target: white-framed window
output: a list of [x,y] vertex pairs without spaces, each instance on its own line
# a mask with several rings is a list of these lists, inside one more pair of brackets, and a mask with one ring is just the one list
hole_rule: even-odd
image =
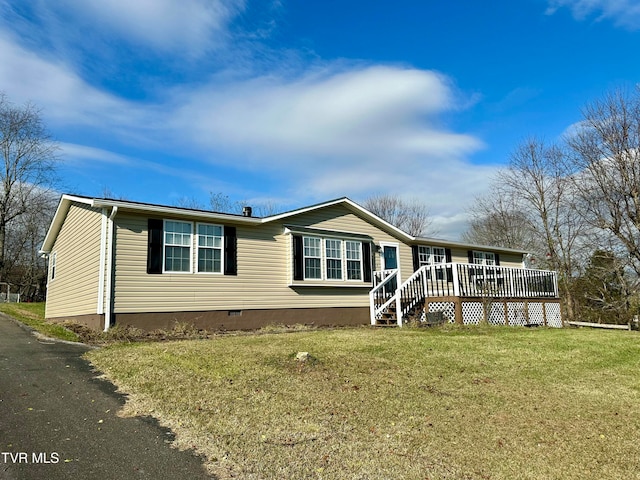
[[56,275],[57,252],[53,252],[50,258],[51,258],[50,263],[50,276],[51,280],[54,280]]
[[343,277],[342,272],[343,261],[342,260],[342,241],[337,239],[325,239],[326,274],[327,280],[342,280]]
[[446,256],[445,247],[418,246],[419,258],[419,262],[420,266],[429,265],[434,265],[439,264],[446,263]]
[[224,231],[222,226],[210,224],[197,223],[197,272],[202,273],[223,273],[223,245]]
[[473,263],[477,265],[496,265],[495,258],[495,254],[491,252],[477,251],[473,251]]
[[184,272],[188,273],[192,272],[191,263],[192,256],[191,252],[192,246],[192,223],[188,222],[169,220],[165,220],[164,225],[164,272]]
[[358,241],[345,241],[346,264],[347,272],[346,280],[362,280],[363,276],[362,271],[362,243]]
[[363,249],[361,241],[347,240],[343,238],[302,236],[304,280],[349,281],[363,281]]
[[317,237],[303,237],[304,257],[304,279],[322,279],[322,256],[321,239]]
[[[420,267],[427,265],[433,265],[435,266],[446,263],[446,252],[444,247],[419,246],[418,249]],[[438,280],[444,280],[444,268],[436,268],[436,276]],[[427,278],[430,278],[431,271],[427,271]]]

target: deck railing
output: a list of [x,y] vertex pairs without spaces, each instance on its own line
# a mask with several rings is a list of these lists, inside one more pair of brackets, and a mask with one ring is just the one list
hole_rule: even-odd
[[428,297],[442,297],[446,296],[467,297],[544,298],[558,298],[557,272],[487,265],[448,263],[447,264],[427,265],[420,268],[398,287],[398,270],[375,271],[373,277],[374,288],[370,291],[371,323],[375,324],[380,315],[394,309],[398,325],[402,325],[403,318],[418,304],[422,302]]
[[455,264],[455,271],[458,282],[458,291],[457,296],[474,297],[483,297],[487,296],[496,297],[542,298],[558,298],[557,272],[550,271],[485,265],[461,264]]
[[[399,304],[399,296],[397,295],[398,273],[398,269],[389,269],[391,270],[376,271],[373,275],[373,282],[374,286],[369,293],[370,299],[370,308],[371,324],[375,325],[380,316],[386,311],[388,311],[393,303],[393,307],[397,312]],[[398,324],[401,325],[401,319],[399,319]]]

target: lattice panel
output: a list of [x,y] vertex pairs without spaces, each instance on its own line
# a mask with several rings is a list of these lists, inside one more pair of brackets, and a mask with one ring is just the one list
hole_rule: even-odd
[[548,303],[545,305],[547,321],[547,325],[551,327],[562,328],[562,323],[561,312],[559,303]]
[[476,325],[483,321],[483,307],[482,303],[478,302],[462,302],[462,314],[463,324],[468,325]]
[[505,325],[505,308],[504,303],[501,302],[491,303],[490,315],[488,320],[490,324],[497,325]]
[[455,304],[452,302],[431,302],[428,304],[429,312],[435,312],[442,311],[445,317],[448,319],[449,323],[455,323]]
[[524,302],[507,302],[507,306],[508,314],[509,325],[514,326],[524,326],[527,322],[525,306]]
[[544,325],[544,315],[543,304],[538,302],[528,302],[528,310],[529,318],[528,320],[530,325],[540,325],[540,326]]

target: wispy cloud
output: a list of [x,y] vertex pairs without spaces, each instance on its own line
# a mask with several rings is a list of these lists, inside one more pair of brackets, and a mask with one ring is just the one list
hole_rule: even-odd
[[[463,202],[455,192],[464,190],[470,198],[487,186],[481,179],[492,173],[491,167],[473,166],[467,158],[485,145],[477,136],[450,128],[442,119],[470,106],[470,99],[456,90],[453,80],[437,72],[400,66],[343,61],[289,65],[276,64],[258,76],[250,69],[236,70],[229,65],[225,75],[202,77],[198,82],[154,87],[152,99],[126,98],[86,76],[65,49],[55,50],[24,39],[0,23],[0,85],[15,103],[30,100],[43,108],[46,121],[59,131],[75,131],[75,138],[63,138],[63,152],[71,168],[82,168],[83,162],[130,171],[145,171],[181,179],[184,183],[207,192],[219,188],[243,190],[246,197],[266,195],[293,198],[297,204],[345,195],[359,200],[376,191],[421,198],[432,207],[439,229],[447,233]],[[86,22],[100,17],[103,27],[132,42],[137,41],[160,51],[175,52],[183,48],[196,52],[208,47],[205,41],[230,35],[229,21],[246,7],[243,0],[220,2],[188,1],[92,2],[65,0],[58,4]],[[264,177],[264,191],[246,191],[241,180],[218,177],[213,172],[229,168]],[[84,145],[77,132],[88,132],[100,140],[100,147]],[[183,159],[181,166],[151,159],[156,152],[161,156]],[[133,144],[138,152],[130,156],[118,154]],[[210,175],[202,175],[204,162],[212,166]],[[190,36],[194,28],[207,31]],[[50,20],[43,22],[45,37]]]
[[171,0],[114,0],[106,1],[64,0],[58,3],[58,8],[65,8],[68,12],[72,12],[80,18],[99,20],[95,22],[96,28],[108,29],[138,44],[165,51],[201,52],[211,46],[211,42],[221,42],[225,40],[228,23],[245,8],[245,0],[182,0],[178,2]]
[[591,16],[595,15],[597,20],[611,20],[617,26],[633,30],[640,29],[640,4],[635,0],[549,0],[548,7],[546,13],[550,15],[554,14],[557,10],[564,7],[570,8],[574,17],[578,20],[583,20]]
[[463,156],[479,148],[482,142],[472,136],[448,131],[440,125],[440,116],[460,107],[448,78],[431,71],[382,66],[370,66],[335,70],[328,68],[292,80],[272,75],[224,86],[217,85],[187,93],[173,123],[183,132],[192,127],[195,140],[209,145],[249,153],[258,160],[266,154],[276,156],[276,163],[289,161],[290,157],[311,156],[331,162],[330,157],[361,159],[390,158],[429,155],[435,158]]

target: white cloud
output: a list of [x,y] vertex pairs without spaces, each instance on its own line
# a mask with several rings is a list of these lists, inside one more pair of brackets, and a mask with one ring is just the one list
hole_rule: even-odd
[[347,70],[316,72],[292,81],[272,76],[226,86],[218,85],[188,94],[177,113],[174,124],[184,131],[187,124],[197,129],[192,132],[196,141],[213,146],[251,153],[252,158],[259,159],[266,154],[274,155],[276,163],[290,163],[291,157],[310,156],[333,164],[332,157],[341,163],[345,158],[389,161],[399,157],[417,158],[428,154],[434,158],[460,157],[478,149],[482,143],[473,136],[451,132],[439,126],[439,118],[443,113],[459,108],[447,78],[430,71],[377,66]]
[[578,20],[583,20],[592,15],[596,14],[598,20],[608,19],[613,21],[615,25],[633,30],[640,29],[640,4],[635,0],[549,0],[548,7],[546,13],[550,15],[555,13],[559,9],[563,7],[570,8],[574,17]]
[[[466,201],[487,187],[486,177],[491,168],[470,165],[466,158],[483,146],[482,141],[473,135],[456,132],[442,124],[443,116],[467,107],[468,101],[457,94],[450,79],[436,72],[391,66],[329,65],[292,78],[278,72],[251,79],[217,79],[204,86],[187,85],[177,89],[168,88],[158,95],[161,101],[152,103],[124,99],[87,83],[68,63],[18,45],[13,37],[0,32],[0,83],[11,100],[20,103],[30,99],[43,108],[47,122],[59,130],[90,129],[95,136],[119,144],[118,151],[126,151],[126,145],[184,158],[184,164],[175,167],[108,152],[91,146],[63,144],[67,158],[111,164],[119,168],[139,168],[182,179],[207,191],[224,184],[225,179],[208,179],[189,169],[189,158],[207,159],[214,166],[222,164],[264,173],[265,180],[279,176],[277,186],[265,184],[265,190],[291,196],[291,203],[298,205],[345,195],[361,199],[374,192],[387,192],[423,199],[431,208],[442,235],[455,236],[461,224],[457,219]],[[246,192],[252,197],[260,192]]]
[[9,36],[0,32],[0,84],[5,92],[13,102],[20,103],[32,101],[45,110],[45,115],[57,123],[89,126],[106,123],[112,126],[126,124],[128,120],[140,115],[140,108],[131,103],[89,85],[69,67],[63,63],[45,58],[19,45]]
[[[76,0],[58,0],[53,7],[45,2],[38,3],[38,15],[50,24],[65,19],[72,18],[77,24],[75,28],[82,26],[107,33],[109,37],[121,37],[134,44],[165,52],[179,52],[184,55],[199,54],[214,46],[219,45],[227,40],[228,27],[233,18],[245,9],[245,0],[120,0],[98,1]],[[65,34],[61,30],[57,34]]]

